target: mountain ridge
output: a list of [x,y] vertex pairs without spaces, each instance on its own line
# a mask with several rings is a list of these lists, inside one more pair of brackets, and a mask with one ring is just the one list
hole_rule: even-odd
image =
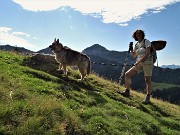
[[176,69],[180,68],[180,65],[170,64],[172,65],[162,65],[161,68],[165,68]]
[[[32,51],[25,48],[24,47],[20,47],[8,45],[0,45],[0,50],[14,51],[15,48],[18,48],[19,52],[28,53],[40,53],[49,54],[53,54],[49,47],[42,49],[38,51]],[[107,49],[101,45],[97,44],[95,44],[91,46],[84,49],[82,52],[85,52],[89,54],[90,56],[91,54],[87,51],[90,49],[95,50],[97,52],[100,50],[101,52],[103,51],[107,51],[105,52],[111,51]],[[118,53],[122,53],[122,55],[120,56],[120,60],[117,57],[116,61],[118,61],[118,59],[120,63],[123,63],[125,58],[126,54],[127,56],[127,51],[123,51],[121,52],[113,50],[112,51],[111,50],[112,54],[117,55]],[[180,65],[170,64],[172,65],[163,65],[159,67],[164,68],[176,69],[180,68]],[[98,49],[99,47],[99,50],[98,51],[95,49]],[[121,59],[121,57],[124,58],[124,59]],[[100,56],[102,56],[101,54]]]

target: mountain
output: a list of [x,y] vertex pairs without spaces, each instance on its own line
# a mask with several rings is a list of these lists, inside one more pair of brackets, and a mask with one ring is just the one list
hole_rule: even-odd
[[176,69],[180,68],[180,65],[176,65],[172,64],[173,65],[162,65],[161,68],[165,68]]
[[35,53],[33,51],[23,48],[25,47],[20,47],[8,45],[0,45],[0,50],[11,51],[17,51],[21,53]]
[[37,53],[52,54],[53,54],[50,48],[48,46],[47,48],[37,51]]
[[132,56],[127,53],[129,52],[126,51],[122,52],[114,51],[110,51],[108,50],[104,47],[98,44],[95,44],[83,50],[82,52],[88,55],[98,57],[105,59],[109,61],[115,62],[121,64],[123,64],[128,54],[129,58],[128,61],[129,64],[133,64],[135,62]]
[[36,52],[29,50],[23,47],[20,47],[8,45],[0,45],[0,50],[11,51],[15,51],[15,50],[21,53],[41,53],[48,54],[52,54],[52,52],[49,47],[46,48],[38,51]]
[[124,63],[127,56],[127,54],[129,58],[128,60],[128,64],[133,64],[134,62],[134,60],[131,55],[130,55],[126,52],[110,51],[108,50],[104,47],[98,44],[95,44],[83,50],[82,52],[88,55],[93,63],[91,67],[92,67],[92,71],[95,72],[101,76],[110,80],[118,81],[118,80],[120,76],[120,72],[122,68],[122,64]]

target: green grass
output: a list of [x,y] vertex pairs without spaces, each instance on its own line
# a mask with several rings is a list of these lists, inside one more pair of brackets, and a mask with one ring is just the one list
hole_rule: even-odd
[[[180,132],[180,106],[161,101],[156,99],[152,99],[152,104],[145,105],[140,102],[144,99],[144,95],[138,92],[132,91],[132,95],[130,98],[126,98],[117,93],[119,91],[123,91],[125,88],[113,82],[104,79],[94,74],[89,75],[84,82],[78,82],[79,73],[73,70],[72,69],[67,78],[62,75],[58,77],[40,70],[36,70],[26,66],[23,64],[27,57],[8,52],[0,51],[0,134],[36,135],[44,134],[53,135],[60,134],[64,135],[68,134],[89,135],[127,135],[131,134],[136,135],[146,135],[144,134],[153,135],[155,134],[160,135],[178,135]],[[11,96],[9,95],[12,90]]]
[[157,83],[153,82],[152,84],[153,88],[152,89],[156,90],[157,89],[161,90],[170,88],[175,87],[180,87],[180,85],[171,84],[161,83]]

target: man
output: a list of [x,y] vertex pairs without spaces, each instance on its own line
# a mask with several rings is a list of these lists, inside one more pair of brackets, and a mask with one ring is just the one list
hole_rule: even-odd
[[134,58],[138,58],[136,60],[136,62],[133,67],[128,70],[125,74],[125,84],[126,90],[121,94],[125,96],[130,96],[130,89],[131,79],[134,75],[143,71],[144,72],[144,76],[146,85],[146,92],[147,94],[145,100],[142,102],[147,104],[150,103],[151,85],[151,80],[153,65],[153,58],[150,57],[150,52],[151,42],[149,40],[145,39],[145,34],[143,30],[137,30],[133,33],[132,37],[133,37],[137,43],[133,49],[132,45],[130,45],[130,49],[129,47],[131,53]]

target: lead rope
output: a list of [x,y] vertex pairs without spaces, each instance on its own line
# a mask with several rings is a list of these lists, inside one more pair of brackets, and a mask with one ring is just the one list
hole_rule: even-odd
[[[122,79],[124,75],[125,69],[127,65],[128,60],[130,51],[130,48],[127,53],[127,55],[125,59],[121,73],[121,76],[119,78],[119,85],[121,85]],[[130,42],[131,45],[133,42]]]
[[[157,58],[157,68],[158,66],[158,56]],[[156,51],[156,55],[157,57],[157,53]]]
[[121,73],[121,75],[119,79],[119,85],[121,85],[122,79],[124,75],[125,69],[127,65],[128,58],[129,54],[129,52],[128,52],[124,63],[123,66]]

